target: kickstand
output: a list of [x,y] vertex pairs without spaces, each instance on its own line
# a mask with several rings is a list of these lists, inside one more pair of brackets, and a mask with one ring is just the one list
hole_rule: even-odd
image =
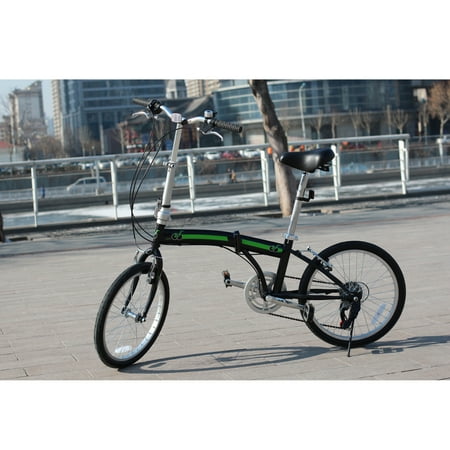
[[348,344],[348,349],[347,356],[350,357],[351,346],[352,342],[353,333],[354,325],[354,320],[352,320],[350,328],[350,334]]

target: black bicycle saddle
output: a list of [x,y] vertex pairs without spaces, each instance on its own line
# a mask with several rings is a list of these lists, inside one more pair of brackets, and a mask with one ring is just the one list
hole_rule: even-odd
[[325,171],[329,171],[329,164],[334,157],[334,153],[332,149],[328,148],[323,148],[321,149],[317,149],[301,152],[287,152],[282,154],[280,158],[280,162],[296,169],[311,173],[318,169]]

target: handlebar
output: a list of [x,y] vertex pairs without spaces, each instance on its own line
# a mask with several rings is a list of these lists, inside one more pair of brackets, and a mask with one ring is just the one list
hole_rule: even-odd
[[210,123],[214,127],[220,128],[226,130],[237,133],[240,133],[242,130],[242,126],[238,124],[231,123],[218,120],[214,119],[212,119]]
[[173,121],[182,123],[183,124],[191,124],[200,123],[209,125],[213,127],[219,128],[233,132],[238,133],[242,132],[242,126],[237,124],[214,119],[212,111],[205,111],[205,117],[195,117],[188,119],[183,118],[179,114],[175,114],[167,107],[163,105],[159,101],[154,99],[150,101],[144,100],[137,98],[133,98],[133,103],[144,107],[154,115],[157,115],[163,112]]
[[140,98],[134,98],[133,97],[132,102],[136,104],[147,108],[151,104],[148,101],[139,99]]

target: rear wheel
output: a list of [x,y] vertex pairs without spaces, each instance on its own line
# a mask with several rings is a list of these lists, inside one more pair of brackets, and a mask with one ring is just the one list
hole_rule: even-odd
[[167,314],[169,301],[169,287],[166,275],[162,271],[154,298],[144,321],[142,318],[143,312],[149,298],[152,285],[148,281],[148,275],[151,268],[151,263],[138,263],[125,270],[113,283],[107,292],[100,306],[95,325],[95,344],[99,357],[106,365],[116,368],[123,368],[139,360],[151,347],[160,333]]
[[[404,278],[400,268],[394,259],[384,250],[373,244],[357,241],[350,241],[336,244],[322,251],[318,256],[332,266],[331,273],[344,284],[345,288],[353,293],[355,298],[359,298],[360,309],[354,322],[351,347],[362,346],[380,339],[393,327],[399,318],[404,307],[406,291]],[[314,306],[314,316],[311,321],[307,321],[307,325],[314,334],[321,339],[333,345],[348,347],[350,336],[349,330],[342,327],[343,320],[352,308],[352,301],[345,297],[342,289],[311,264],[305,270],[300,283],[299,290],[301,294],[323,294],[330,297],[340,295],[342,299],[316,300],[307,301]]]

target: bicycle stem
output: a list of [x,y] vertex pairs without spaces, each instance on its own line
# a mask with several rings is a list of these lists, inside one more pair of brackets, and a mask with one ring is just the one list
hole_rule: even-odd
[[174,137],[171,155],[170,159],[168,163],[168,168],[162,197],[161,206],[157,214],[157,224],[166,226],[170,219],[170,214],[172,194],[175,181],[175,176],[178,152],[183,128],[182,122],[183,120],[182,116],[173,114],[170,119],[177,124]]

